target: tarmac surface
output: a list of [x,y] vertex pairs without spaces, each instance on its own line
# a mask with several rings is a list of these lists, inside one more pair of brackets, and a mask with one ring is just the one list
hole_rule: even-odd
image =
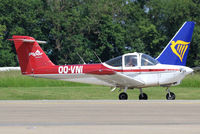
[[105,100],[61,100],[49,101],[51,100],[42,100],[40,101],[0,101],[0,134],[39,134],[43,133],[54,134],[132,134],[136,133],[143,134],[155,134],[159,133],[166,134],[170,133],[181,134],[200,134],[200,101],[191,100],[185,101],[180,100],[172,101],[164,101],[160,100],[150,101],[135,101],[131,100],[127,101]]

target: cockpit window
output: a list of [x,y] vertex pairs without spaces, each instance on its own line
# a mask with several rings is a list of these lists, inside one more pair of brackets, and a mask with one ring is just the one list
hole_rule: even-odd
[[135,55],[127,55],[129,56],[125,56],[125,65],[126,67],[130,67],[137,66],[137,56]]
[[118,57],[111,59],[105,62],[107,64],[111,66],[117,67],[121,67],[122,65],[122,56],[118,56]]
[[141,61],[141,66],[150,66],[158,64],[159,62],[150,56],[145,54],[142,54]]

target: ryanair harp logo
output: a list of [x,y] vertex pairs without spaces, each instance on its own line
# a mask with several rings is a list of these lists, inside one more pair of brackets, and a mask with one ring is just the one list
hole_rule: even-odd
[[177,55],[181,61],[182,62],[184,55],[188,47],[188,44],[191,42],[185,42],[181,40],[177,40],[176,42],[174,41],[171,42],[172,45],[170,46],[173,52],[173,53]]

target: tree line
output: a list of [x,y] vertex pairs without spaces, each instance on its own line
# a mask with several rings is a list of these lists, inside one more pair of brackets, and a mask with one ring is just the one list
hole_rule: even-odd
[[39,40],[44,40],[49,43],[41,46],[52,61],[56,64],[69,64],[82,63],[77,53],[82,56],[86,63],[93,63],[98,62],[98,60],[92,51],[95,51],[102,61],[130,52],[135,52],[135,51],[149,54],[154,57],[157,57],[177,31],[185,21],[195,21],[196,23],[187,62],[188,66],[200,66],[200,48],[199,44],[200,40],[200,4],[199,0],[115,0],[24,0],[0,0],[0,66],[17,66],[18,63],[14,46],[11,42],[7,41],[7,39],[12,37],[12,35],[24,35],[31,36]]

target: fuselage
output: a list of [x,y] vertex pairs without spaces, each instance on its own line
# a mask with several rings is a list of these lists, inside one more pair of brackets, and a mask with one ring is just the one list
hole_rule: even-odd
[[[71,81],[93,84],[101,85],[114,86],[122,87],[127,86],[130,88],[148,87],[151,86],[163,86],[174,85],[179,84],[182,79],[187,75],[193,71],[191,68],[183,66],[171,65],[158,64],[151,66],[140,66],[130,67],[124,68],[123,66],[121,67],[113,67],[105,63],[101,63],[97,64],[93,64],[61,65],[57,65],[50,67],[41,67],[34,70],[33,74],[28,74],[35,77],[38,77]],[[134,85],[136,84],[123,85],[123,83],[121,79],[115,78],[115,73],[120,73],[125,75],[136,80],[141,81],[145,83],[144,85]]]

